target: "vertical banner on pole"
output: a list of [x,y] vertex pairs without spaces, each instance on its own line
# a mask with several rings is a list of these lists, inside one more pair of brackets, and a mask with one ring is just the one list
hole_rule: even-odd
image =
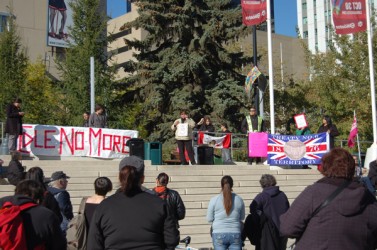
[[241,0],[242,13],[243,19],[243,24],[247,26],[258,25],[267,20],[267,13],[266,9],[267,3],[266,5],[266,0]]
[[338,34],[350,34],[358,32],[365,31],[367,26],[366,17],[366,4],[364,0],[332,0],[332,13],[335,31]]

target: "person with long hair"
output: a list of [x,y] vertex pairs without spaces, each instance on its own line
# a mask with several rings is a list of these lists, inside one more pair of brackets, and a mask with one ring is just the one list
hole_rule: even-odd
[[167,187],[167,186],[169,182],[169,177],[166,173],[162,172],[157,176],[156,181],[156,186],[153,190],[156,194],[158,196],[167,203],[170,215],[171,215],[176,223],[177,227],[179,229],[179,225],[178,221],[184,219],[186,211],[185,206],[178,192]]
[[98,249],[154,249],[175,249],[179,242],[179,233],[172,218],[169,214],[167,206],[165,202],[155,195],[143,191],[141,186],[144,181],[144,161],[135,155],[122,159],[119,165],[119,173],[120,191],[102,201],[98,206],[92,218],[88,236],[88,244],[87,249],[95,250]]
[[41,205],[44,206],[52,211],[56,214],[59,219],[60,224],[61,223],[63,219],[58,202],[56,200],[52,194],[51,192],[47,191],[47,187],[45,183],[45,178],[43,170],[39,167],[32,167],[27,171],[25,176],[25,180],[33,180],[39,183],[43,189],[44,195],[43,193],[43,198],[41,201]]
[[332,119],[328,115],[324,115],[322,120],[322,124],[319,128],[317,132],[318,133],[327,133],[329,134],[330,144],[330,149],[334,148],[334,141],[335,137],[339,135],[339,132],[336,126],[332,123]]
[[215,250],[241,250],[243,244],[241,235],[242,227],[245,216],[245,206],[242,198],[236,194],[232,192],[233,184],[233,178],[227,175],[222,177],[221,182],[221,193],[211,198],[208,206],[207,215],[207,220],[212,223],[211,232],[212,239]]
[[198,131],[200,131],[205,132],[205,133],[210,135],[214,135],[215,129],[209,116],[206,116],[202,118],[197,124]]
[[354,178],[355,170],[355,162],[351,154],[347,151],[341,148],[335,148],[323,156],[321,173],[324,177],[312,185],[308,186],[294,201],[286,213],[280,216],[280,231],[281,235],[291,238],[297,238],[295,250],[334,249],[351,250],[356,249],[371,250],[377,248],[377,203],[375,197],[368,191],[364,185]]

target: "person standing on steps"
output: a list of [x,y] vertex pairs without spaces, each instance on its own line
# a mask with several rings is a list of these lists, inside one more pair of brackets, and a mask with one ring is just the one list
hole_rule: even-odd
[[192,130],[195,128],[196,124],[190,117],[189,119],[188,112],[185,110],[181,110],[180,114],[180,118],[176,119],[173,123],[171,127],[172,130],[175,131],[175,138],[178,146],[181,165],[188,165],[188,162],[186,160],[185,155],[185,151],[186,149],[191,163],[191,165],[196,165],[192,143],[192,134],[193,136]]
[[339,135],[339,132],[336,126],[333,124],[331,119],[330,116],[326,115],[323,116],[322,124],[319,128],[317,132],[318,133],[325,133],[325,132],[329,134],[330,144],[330,150],[334,148],[334,143],[335,137]]
[[14,99],[12,103],[8,105],[6,111],[6,115],[7,119],[6,120],[5,133],[9,134],[8,148],[10,152],[11,153],[17,150],[17,144],[18,138],[21,134],[21,137],[23,132],[22,124],[22,120],[25,114],[25,113],[21,111],[21,108],[22,100],[18,97]]
[[[244,120],[242,121],[241,128],[242,133],[247,134],[251,132],[263,132],[265,131],[265,127],[263,118],[257,115],[257,112],[255,106],[251,107],[249,111],[249,115],[246,115]],[[254,159],[257,164],[261,162],[261,158],[259,157],[248,157],[248,164],[252,165],[252,163]]]

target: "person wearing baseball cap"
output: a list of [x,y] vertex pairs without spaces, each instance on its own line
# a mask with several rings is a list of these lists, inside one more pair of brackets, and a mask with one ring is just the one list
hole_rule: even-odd
[[57,202],[58,202],[61,213],[63,215],[63,219],[61,224],[61,228],[64,234],[65,234],[68,227],[69,220],[70,221],[73,217],[73,211],[72,204],[70,199],[70,195],[66,190],[68,184],[68,180],[70,177],[66,175],[67,174],[62,171],[59,171],[52,173],[49,184],[48,191],[53,195]]
[[121,160],[119,166],[119,174],[120,190],[115,194],[102,201],[93,216],[88,236],[88,249],[129,249],[133,248],[142,249],[174,249],[179,242],[179,233],[172,217],[168,215],[167,204],[158,197],[142,190],[142,186],[145,177],[144,172],[145,168],[144,161],[140,158],[136,156],[129,156]]

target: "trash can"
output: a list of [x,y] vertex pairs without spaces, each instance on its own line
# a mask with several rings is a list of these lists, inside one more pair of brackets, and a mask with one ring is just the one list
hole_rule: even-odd
[[198,163],[201,165],[213,165],[214,163],[214,148],[209,146],[198,146]]
[[131,138],[126,142],[126,146],[130,147],[129,148],[129,155],[132,156],[132,155],[137,156],[144,160],[145,159],[144,154],[144,140],[139,138]]
[[151,160],[152,165],[162,165],[162,143],[158,142],[145,142],[144,146],[145,154],[145,160]]
[[150,155],[150,143],[148,142],[144,142],[144,160],[151,160]]
[[150,142],[150,158],[153,166],[154,165],[162,165],[162,143],[158,142]]
[[222,158],[221,156],[215,155],[214,156],[214,165],[223,165]]

